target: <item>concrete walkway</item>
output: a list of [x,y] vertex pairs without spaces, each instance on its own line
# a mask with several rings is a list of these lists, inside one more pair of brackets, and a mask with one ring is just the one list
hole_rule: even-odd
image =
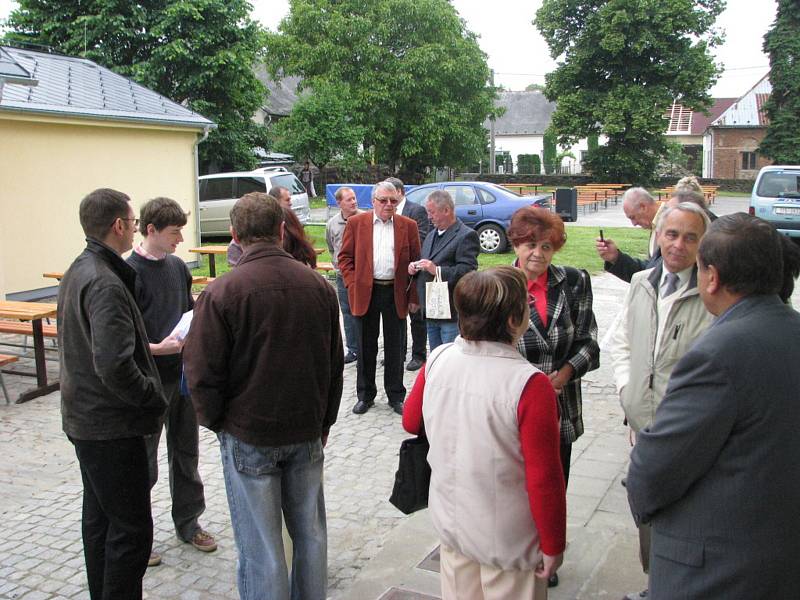
[[[438,581],[435,572],[418,567],[437,545],[426,510],[406,518],[388,503],[400,442],[407,436],[382,394],[373,409],[361,417],[349,412],[355,401],[355,365],[347,366],[339,422],[333,427],[327,449],[325,481],[329,540],[329,581],[331,598],[346,600],[386,598],[403,599],[438,597]],[[80,532],[81,482],[74,451],[61,431],[58,392],[22,405],[0,405],[0,515],[4,524],[0,542],[0,598],[35,600],[87,597]],[[561,585],[550,592],[551,599],[616,598],[646,585],[638,563],[636,534],[619,481],[626,471],[629,447],[606,356],[601,356],[601,367],[584,379],[584,416],[586,432],[574,445],[572,472],[568,494],[568,551],[560,573]],[[162,441],[159,467],[162,477],[153,491],[155,549],[163,554],[163,565],[148,570],[143,584],[150,599],[237,599],[235,579],[236,557],[216,438],[207,430],[201,430],[201,472],[206,488],[207,509],[200,522],[218,538],[219,550],[205,555],[175,539],[169,514],[166,450]],[[600,339],[608,332],[628,286],[609,275],[592,277]],[[747,199],[719,200],[714,209],[719,214],[747,208]],[[29,385],[31,380],[5,375],[12,397]],[[600,212],[605,219],[615,212],[618,225],[627,225],[618,206]],[[590,213],[576,225],[595,226]],[[0,352],[9,350],[2,344],[19,338],[1,337]],[[57,377],[57,363],[49,363],[53,375]],[[409,389],[415,374],[406,373]]]

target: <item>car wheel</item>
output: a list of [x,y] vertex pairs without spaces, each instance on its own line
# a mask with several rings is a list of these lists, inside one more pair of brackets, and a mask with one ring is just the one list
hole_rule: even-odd
[[479,228],[477,232],[479,239],[479,245],[482,252],[486,253],[495,254],[504,252],[507,246],[507,239],[504,230],[499,226],[495,224],[488,224]]

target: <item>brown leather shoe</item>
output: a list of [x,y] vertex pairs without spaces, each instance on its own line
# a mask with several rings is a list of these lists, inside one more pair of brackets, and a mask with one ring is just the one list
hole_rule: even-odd
[[203,552],[212,552],[217,549],[217,545],[213,536],[212,536],[207,532],[201,529],[202,530],[197,531],[189,542],[196,549]]
[[148,561],[148,567],[152,567],[160,565],[162,561],[162,557],[158,552],[151,551]]

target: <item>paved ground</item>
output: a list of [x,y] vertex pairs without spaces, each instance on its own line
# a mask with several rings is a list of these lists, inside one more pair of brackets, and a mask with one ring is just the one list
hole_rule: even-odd
[[[396,416],[380,395],[375,408],[362,417],[349,412],[355,400],[355,365],[346,367],[345,390],[338,422],[331,433],[327,450],[325,480],[328,515],[330,593],[332,598],[373,600],[391,588],[436,595],[438,588],[436,574],[416,567],[437,545],[425,511],[405,518],[386,501],[391,489],[400,441],[406,437]],[[23,405],[0,405],[0,510],[4,526],[0,541],[0,598],[50,599],[87,598],[80,535],[81,484],[75,453],[60,429],[59,396],[57,392]],[[568,499],[569,546],[561,576],[562,584],[551,592],[551,598],[614,598],[645,585],[636,554],[636,536],[619,481],[626,468],[629,449],[607,362],[601,357],[602,367],[585,378],[584,406],[586,434],[575,443]],[[144,583],[148,599],[236,599],[235,553],[216,439],[209,431],[201,430],[201,474],[206,485],[207,509],[201,523],[218,538],[219,551],[205,555],[176,540],[170,523],[168,483],[163,476],[153,491],[156,548],[164,557],[163,565],[148,570]],[[609,328],[622,301],[627,286],[612,277],[603,275],[592,278],[601,339]],[[577,225],[626,225],[620,207],[581,217]],[[746,209],[747,199],[720,199],[714,209],[719,214]],[[31,380],[5,375],[13,397]],[[383,598],[426,598],[396,591]],[[160,472],[166,473],[166,452],[162,443]],[[0,352],[7,349],[1,343],[16,340],[7,336],[0,341]],[[57,365],[51,362],[52,375],[57,375]],[[409,386],[414,375],[406,374]]]

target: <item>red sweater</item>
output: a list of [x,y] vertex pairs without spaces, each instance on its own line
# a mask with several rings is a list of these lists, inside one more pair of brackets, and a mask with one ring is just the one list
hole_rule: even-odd
[[[521,448],[525,467],[527,491],[532,515],[539,534],[542,552],[548,555],[556,555],[564,552],[566,531],[566,509],[565,486],[559,452],[559,432],[556,396],[548,377],[542,372],[530,378],[523,390],[517,410]],[[422,407],[425,383],[425,367],[423,366],[405,403],[403,414],[403,426],[408,433],[416,434],[420,431],[422,419]]]

